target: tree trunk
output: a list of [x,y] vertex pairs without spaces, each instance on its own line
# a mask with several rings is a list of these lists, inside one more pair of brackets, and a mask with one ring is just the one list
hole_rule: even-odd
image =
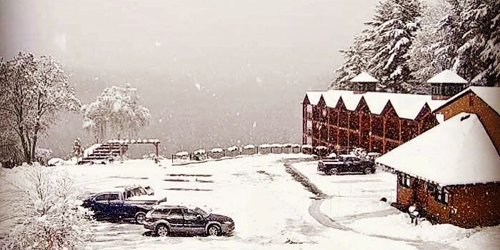
[[25,139],[27,143],[28,154],[29,160],[27,161],[30,165],[33,161],[33,157],[34,158],[32,154],[31,153],[31,148],[32,144],[30,136],[29,130],[26,129],[25,132]]
[[36,156],[35,152],[36,152],[37,139],[37,135],[39,130],[40,124],[38,120],[37,120],[34,131],[33,135],[32,144],[31,153],[32,161],[37,161]]
[[24,136],[24,128],[21,126],[19,126],[18,129],[18,134],[20,138],[23,150],[24,156],[24,160],[28,163],[32,163],[30,162],[30,158],[29,149],[26,140]]

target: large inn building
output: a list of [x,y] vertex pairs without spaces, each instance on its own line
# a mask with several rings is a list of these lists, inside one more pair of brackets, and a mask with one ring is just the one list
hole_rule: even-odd
[[466,81],[451,71],[444,71],[429,80],[433,88],[432,95],[415,95],[374,92],[376,80],[367,74],[362,74],[352,80],[358,85],[355,91],[346,91],[334,90],[323,92],[308,92],[303,101],[303,144],[315,149],[326,148],[331,152],[360,146],[370,152],[378,152],[384,154],[375,162],[394,170],[398,176],[396,205],[404,209],[416,203],[423,217],[439,223],[449,223],[463,227],[487,226],[500,224],[500,155],[500,87],[471,87],[464,89]]

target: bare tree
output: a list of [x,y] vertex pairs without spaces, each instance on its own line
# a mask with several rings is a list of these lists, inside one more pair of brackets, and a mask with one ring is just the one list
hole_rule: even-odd
[[0,114],[3,118],[8,120],[10,130],[15,132],[19,137],[24,156],[26,162],[30,163],[34,161],[37,144],[40,134],[46,132],[50,125],[55,122],[58,114],[62,111],[78,111],[80,108],[80,101],[75,97],[74,90],[68,83],[68,79],[59,63],[49,56],[42,56],[38,58],[28,53],[21,52],[10,61],[0,60],[0,87],[2,90],[0,94]]

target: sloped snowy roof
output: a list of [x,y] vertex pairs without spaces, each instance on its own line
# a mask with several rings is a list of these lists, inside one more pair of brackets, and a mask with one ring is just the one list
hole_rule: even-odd
[[480,98],[499,114],[500,114],[500,87],[478,87],[474,86],[469,88]]
[[323,92],[306,92],[306,96],[308,97],[309,101],[312,105],[317,105]]
[[429,83],[452,83],[465,84],[468,82],[467,81],[454,72],[450,70],[445,70],[440,73],[434,76],[426,82]]
[[377,159],[377,162],[408,174],[438,183],[442,186],[472,184],[494,182],[500,182],[500,158],[496,150],[482,124],[475,114],[461,113],[398,147]]
[[352,91],[340,90],[332,90],[324,92],[322,94],[326,104],[329,107],[335,107],[341,95],[342,97],[343,93],[345,95],[352,95],[353,93]]
[[459,98],[464,94],[469,91],[471,91],[474,93],[494,110],[499,114],[500,114],[500,87],[489,87],[471,86],[447,100],[445,101],[438,107],[435,109],[438,109],[445,106]]
[[352,82],[378,82],[378,80],[369,74],[365,72],[363,72],[361,73],[349,81]]
[[362,94],[355,94],[351,91],[331,90],[322,94],[328,107],[334,107],[341,96],[348,110],[355,110],[363,96],[370,110],[374,114],[380,114],[383,110],[389,100],[395,109],[399,117],[410,119],[415,119],[418,114],[425,105],[426,101],[430,105],[431,102],[436,107],[431,95],[419,95],[395,93],[375,92],[369,92]]
[[307,92],[308,97],[313,97],[316,102],[314,103],[310,100],[312,104],[317,104],[321,96],[323,96],[327,106],[333,108],[335,107],[340,97],[342,97],[347,110],[355,110],[363,96],[372,114],[380,114],[390,100],[399,117],[409,119],[415,119],[427,102],[431,110],[433,110],[445,103],[445,100],[432,100],[432,95],[400,94],[402,93],[374,92],[368,92],[361,94],[356,94],[352,91],[340,90],[330,90],[325,92]]

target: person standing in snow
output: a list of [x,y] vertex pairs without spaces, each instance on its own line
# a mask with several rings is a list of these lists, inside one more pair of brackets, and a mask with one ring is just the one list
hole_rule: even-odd
[[414,202],[414,204],[408,208],[408,211],[411,219],[411,223],[412,225],[415,220],[415,225],[419,224],[418,223],[419,212],[418,211],[417,206]]

